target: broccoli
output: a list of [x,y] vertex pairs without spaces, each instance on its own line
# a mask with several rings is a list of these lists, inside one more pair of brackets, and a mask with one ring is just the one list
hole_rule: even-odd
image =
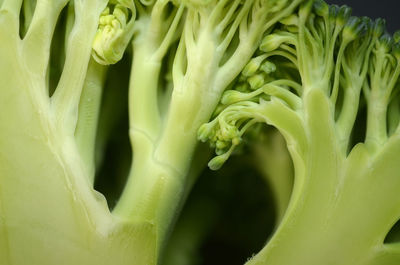
[[[197,151],[197,129],[209,120],[223,92],[233,81],[256,50],[262,37],[273,29],[278,21],[290,14],[301,1],[277,0],[220,1],[178,0],[1,0],[0,5],[0,72],[3,82],[0,86],[0,252],[2,262],[8,265],[28,264],[157,264],[179,210],[198,174],[204,167],[208,152]],[[96,141],[101,144],[109,129],[98,126],[103,92],[111,65],[119,62],[125,56],[132,57],[129,91],[129,131],[133,154],[131,169],[123,193],[111,212],[103,195],[94,189],[95,173],[104,148],[96,148]],[[118,82],[110,89],[119,90]]]
[[[352,17],[350,7],[330,5],[318,0],[0,0],[0,125],[0,261],[6,265],[101,264],[160,264],[177,217],[192,187],[206,165],[212,151],[198,141],[209,142],[217,154],[208,164],[211,169],[219,169],[244,143],[248,143],[253,165],[270,185],[276,201],[277,215],[276,230],[263,249],[249,260],[247,264],[332,264],[387,265],[400,263],[400,249],[397,244],[384,242],[388,232],[400,217],[400,199],[396,191],[400,183],[397,156],[400,152],[400,111],[399,107],[400,35],[386,33],[384,20]],[[124,132],[130,140],[132,155],[119,154],[130,161],[126,182],[115,206],[94,187],[100,166],[109,163],[105,159],[105,146],[117,119],[121,118],[125,99],[129,124]],[[200,241],[210,224],[197,224],[200,229],[195,237]],[[272,126],[277,130],[259,130],[260,123]],[[188,222],[181,231],[197,229]],[[126,95],[123,80],[130,78]]]
[[400,209],[400,198],[397,193],[400,182],[398,157],[400,150],[399,96],[400,48],[398,34],[391,36],[385,32],[384,21],[352,17],[350,7],[329,5],[320,0],[303,2],[297,11],[280,21],[280,25],[264,37],[260,44],[259,49],[243,70],[235,85],[224,93],[212,120],[200,127],[198,134],[199,140],[210,141],[215,148],[217,156],[209,162],[210,169],[219,169],[243,140],[245,132],[258,122],[274,126],[284,137],[295,168],[293,189],[288,206],[274,234],[267,244],[248,264],[386,264],[400,264],[400,247],[397,243],[389,244],[384,242],[389,231],[399,219]]

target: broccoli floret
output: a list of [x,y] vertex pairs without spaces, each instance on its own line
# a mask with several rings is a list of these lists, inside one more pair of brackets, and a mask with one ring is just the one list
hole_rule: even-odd
[[[276,231],[265,247],[247,263],[252,264],[397,264],[400,260],[398,245],[383,243],[390,229],[398,220],[400,212],[400,198],[397,191],[400,184],[397,156],[400,152],[398,95],[400,63],[397,33],[393,37],[385,32],[383,20],[372,21],[367,18],[352,18],[349,7],[329,5],[322,1],[308,1],[301,5],[296,13],[280,21],[280,25],[263,39],[256,55],[242,72],[243,78],[238,78],[237,85],[223,94],[216,117],[199,128],[198,137],[216,147],[217,156],[209,162],[209,168],[214,169],[221,167],[239,143],[246,130],[256,123],[264,123],[274,126],[284,136],[294,164],[295,172],[293,190],[289,204]],[[354,141],[357,121],[365,120],[366,126],[360,141]],[[261,68],[263,62],[274,63],[272,78]],[[248,83],[243,90],[243,81]],[[255,76],[258,83],[253,84]]]

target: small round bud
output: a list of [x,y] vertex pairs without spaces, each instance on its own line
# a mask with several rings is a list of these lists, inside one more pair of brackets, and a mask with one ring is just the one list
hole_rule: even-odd
[[120,5],[117,5],[114,9],[113,15],[115,16],[116,20],[118,20],[121,25],[121,27],[125,27],[127,22],[127,19],[129,15],[128,10],[124,7]]
[[347,22],[343,29],[342,34],[344,40],[349,41],[356,39],[363,30],[365,27],[365,26],[361,19],[357,17],[350,17]]
[[293,14],[280,20],[279,22],[284,25],[289,26],[293,26],[291,25],[297,26],[299,23],[299,19],[297,15]]
[[260,69],[267,74],[268,74],[272,73],[276,71],[276,65],[274,63],[267,61],[265,62],[261,65]]
[[373,27],[374,23],[371,19],[372,18],[366,17],[368,16],[366,16],[360,17],[361,20],[364,25],[365,23],[365,26],[369,28],[372,27]]
[[234,137],[232,140],[232,144],[235,145],[235,146],[240,144],[242,140],[240,137]]
[[114,64],[121,59],[130,41],[133,34],[133,26],[134,18],[130,17],[131,21],[128,25],[129,16],[129,12],[127,8],[120,4],[116,4],[113,9],[113,13],[111,15],[109,6],[105,9],[99,19],[99,24],[92,46],[92,56],[99,64],[106,65]]
[[220,139],[226,140],[230,140],[238,135],[238,130],[235,126],[231,125],[227,125],[229,126],[225,126],[221,127],[220,132]]
[[379,37],[385,32],[386,22],[384,19],[379,18],[375,20],[373,24],[373,34],[377,37]]
[[211,170],[216,170],[220,169],[227,160],[229,156],[225,154],[223,154],[215,157],[209,161],[208,166]]
[[265,37],[262,41],[260,47],[259,47],[261,51],[266,52],[268,52],[276,50],[281,44],[286,43],[291,43],[291,36],[287,35],[283,35],[276,33],[274,34],[270,34]]
[[209,139],[211,138],[214,133],[214,129],[211,123],[206,123],[202,125],[201,125],[199,129],[198,130],[198,140],[202,141],[200,142],[205,142]]
[[224,92],[222,97],[221,99],[221,103],[225,105],[229,105],[240,101],[243,100],[243,93],[240,92],[235,90],[229,90]]
[[217,150],[216,152],[217,154],[221,154],[225,152],[222,150],[225,150],[228,146],[229,148],[229,143],[225,141],[219,140],[216,143],[216,149],[219,149],[220,151]]
[[346,24],[350,17],[352,12],[352,9],[350,7],[343,5],[345,6],[341,6],[338,10],[336,18],[336,23],[341,26],[344,26]]
[[265,79],[263,75],[262,74],[258,74],[248,78],[248,80],[247,80],[249,84],[251,89],[254,90],[258,89],[259,88],[265,84]]
[[378,45],[379,49],[386,53],[390,51],[393,45],[393,41],[392,37],[388,34],[384,34],[379,38]]
[[329,12],[329,6],[325,1],[321,0],[318,0],[314,1],[314,6],[313,4],[314,12],[319,16],[324,17],[328,16]]
[[340,9],[338,5],[334,4],[332,5],[330,5],[329,8],[329,17],[332,18],[336,18],[337,14],[338,14],[339,10]]
[[247,64],[244,68],[242,72],[243,75],[247,77],[254,75],[258,70],[261,64],[265,58],[265,56],[257,56],[259,57],[252,58]]

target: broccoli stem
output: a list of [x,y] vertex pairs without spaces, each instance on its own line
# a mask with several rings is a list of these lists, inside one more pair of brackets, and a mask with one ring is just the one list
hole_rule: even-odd
[[142,151],[140,158],[134,159],[132,167],[135,168],[131,172],[127,183],[123,193],[117,205],[113,211],[113,215],[130,222],[148,222],[154,224],[155,228],[154,232],[147,235],[150,238],[155,238],[151,241],[155,244],[149,247],[154,250],[154,257],[158,257],[165,242],[166,237],[169,232],[169,227],[174,217],[176,208],[183,191],[183,183],[176,177],[177,173],[173,171],[168,166],[153,158],[154,146],[147,137],[140,132],[135,132],[133,135],[133,144],[139,147]]
[[94,59],[90,59],[79,105],[79,110],[77,126],[75,132],[75,137],[79,151],[80,151],[81,157],[87,169],[87,174],[92,184],[94,182],[95,170],[95,145],[97,133],[101,99],[107,67],[106,67],[95,62]]
[[[213,89],[213,78],[217,70],[215,46],[210,37],[210,32],[206,32],[201,41],[208,45],[201,45],[198,54],[191,54],[187,71],[174,80],[174,88],[169,103],[168,111],[160,114],[159,103],[159,80],[162,57],[158,54],[154,55],[154,51],[159,49],[151,30],[143,30],[152,26],[149,20],[144,19],[139,22],[143,35],[135,40],[133,44],[134,52],[129,100],[130,130],[131,141],[134,153],[131,172],[124,190],[113,212],[114,215],[126,220],[144,220],[154,224],[156,231],[154,241],[157,254],[161,251],[172,226],[175,217],[195,178],[197,174],[189,174],[192,163],[192,159],[197,147],[197,130],[200,125],[208,120],[217,104],[220,95]],[[176,60],[186,60],[183,54],[178,54]]]
[[[327,96],[321,90],[311,89],[304,97],[304,119],[307,137],[306,150],[302,158],[293,155],[293,149],[290,149],[295,167],[295,181],[293,194],[286,213],[277,231],[273,236],[267,246],[256,256],[248,262],[249,265],[260,264],[288,265],[303,264],[313,265],[324,264],[339,264],[343,265],[358,264],[368,264],[379,257],[377,249],[383,249],[385,236],[396,221],[400,211],[399,205],[400,201],[396,188],[400,183],[399,173],[400,169],[395,157],[389,155],[400,151],[400,141],[399,136],[392,137],[379,151],[379,156],[364,144],[360,144],[353,148],[348,156],[343,152],[335,132],[335,123]],[[396,257],[392,256],[387,259]]]
[[382,98],[382,96],[378,95],[379,91],[377,93],[373,93],[376,91],[372,91],[370,101],[368,105],[368,109],[366,139],[366,143],[373,148],[377,148],[386,142],[387,138],[387,105]]
[[[174,92],[163,130],[159,132],[160,122],[157,107],[157,83],[157,78],[148,79],[149,71],[158,72],[159,64],[144,64],[140,62],[140,68],[135,68],[135,61],[131,78],[137,82],[131,82],[131,107],[133,102],[137,103],[135,107],[131,109],[131,117],[132,127],[130,133],[134,154],[141,154],[133,157],[132,169],[123,193],[112,214],[127,220],[144,220],[155,224],[156,228],[155,241],[157,252],[161,251],[171,228],[171,225],[192,181],[187,178],[197,144],[197,128],[209,118],[218,98],[209,96],[202,87],[195,83],[191,83],[181,91]],[[147,58],[143,56],[141,59],[148,63]],[[146,82],[141,82],[139,78],[145,78]],[[207,100],[208,104],[201,104]],[[134,111],[141,108],[140,112]],[[149,124],[149,119],[154,120]],[[139,59],[139,55],[134,61]]]
[[154,60],[152,56],[152,50],[147,48],[145,43],[141,43],[137,45],[134,44],[134,53],[131,74],[129,97],[129,106],[130,128],[132,130],[138,130],[144,133],[153,141],[155,141],[161,127],[161,119],[158,107],[158,84],[161,66],[161,62],[158,60]]
[[[360,103],[360,93],[361,85],[356,86],[350,86],[345,89],[344,93],[344,97],[342,109],[339,115],[337,122],[338,134],[340,138],[340,143],[342,147],[341,147],[344,152],[348,152],[351,133],[357,116]],[[356,77],[353,78],[356,80]]]

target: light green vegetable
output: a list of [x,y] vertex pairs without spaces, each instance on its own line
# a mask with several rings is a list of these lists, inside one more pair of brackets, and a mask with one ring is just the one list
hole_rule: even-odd
[[[1,0],[0,5],[0,138],[0,252],[1,262],[8,265],[85,264],[157,264],[177,214],[196,177],[205,165],[202,161],[209,156],[207,151],[195,156],[198,128],[210,118],[222,93],[238,75],[256,50],[263,35],[268,33],[279,20],[289,15],[301,1],[275,0],[222,1],[160,0]],[[104,152],[104,146],[112,121],[101,123],[98,131],[98,117],[104,110],[106,119],[113,111],[101,107],[104,86],[117,91],[119,82],[109,85],[108,68],[125,56],[132,56],[129,93],[122,98],[129,99],[129,132],[133,154],[132,166],[123,192],[116,206],[110,212],[104,197],[94,189],[95,174]]]
[[[393,37],[384,32],[384,21],[351,17],[349,7],[330,6],[322,1],[306,1],[295,14],[281,21],[281,26],[276,28],[262,40],[259,50],[244,69],[236,84],[222,96],[221,102],[215,117],[199,129],[199,139],[208,140],[216,147],[217,156],[209,162],[210,168],[217,169],[223,164],[241,142],[245,133],[254,123],[264,123],[274,126],[284,136],[294,164],[295,172],[293,190],[289,204],[277,229],[265,247],[247,263],[268,265],[321,264],[395,265],[400,263],[400,245],[396,243],[384,243],[387,233],[399,219],[400,213],[400,171],[398,159],[400,152],[399,94],[400,52],[397,34]],[[273,70],[265,71],[261,65],[274,62]],[[363,123],[366,127],[364,131],[358,127]],[[286,176],[281,171],[278,176]]]
[[[319,265],[323,264],[392,265],[400,264],[400,249],[397,243],[384,243],[386,235],[400,217],[400,197],[397,192],[400,182],[400,164],[396,162],[400,152],[400,111],[399,107],[400,41],[398,32],[393,37],[385,32],[383,21],[351,17],[349,7],[330,6],[323,1],[299,0],[0,0],[0,194],[0,263],[5,265],[104,264],[124,264],[147,265],[160,264],[179,212],[197,178],[206,166],[210,151],[197,141],[211,141],[218,155],[209,162],[210,169],[219,169],[249,136],[252,163],[269,184],[275,199],[276,230],[264,248],[249,260],[247,264],[286,265],[296,264]],[[182,246],[181,239],[189,238],[188,253],[198,247],[213,222],[200,222],[194,209],[171,246]],[[111,171],[103,170],[109,165],[107,147],[126,107],[129,124],[118,132],[130,139],[132,156],[126,146],[117,149],[119,160]],[[115,183],[124,183],[122,192],[106,198],[97,190],[99,178],[107,178]],[[255,123],[265,123],[275,127],[284,138],[293,163],[294,172],[284,144],[275,132],[255,129]],[[177,258],[188,258],[189,254],[173,256],[177,249],[168,256],[170,262]],[[198,209],[206,208],[210,201],[204,200]],[[191,238],[183,234],[198,229]],[[132,158],[129,173],[127,161]],[[365,130],[355,125],[365,124]],[[117,202],[109,200],[119,195]]]

